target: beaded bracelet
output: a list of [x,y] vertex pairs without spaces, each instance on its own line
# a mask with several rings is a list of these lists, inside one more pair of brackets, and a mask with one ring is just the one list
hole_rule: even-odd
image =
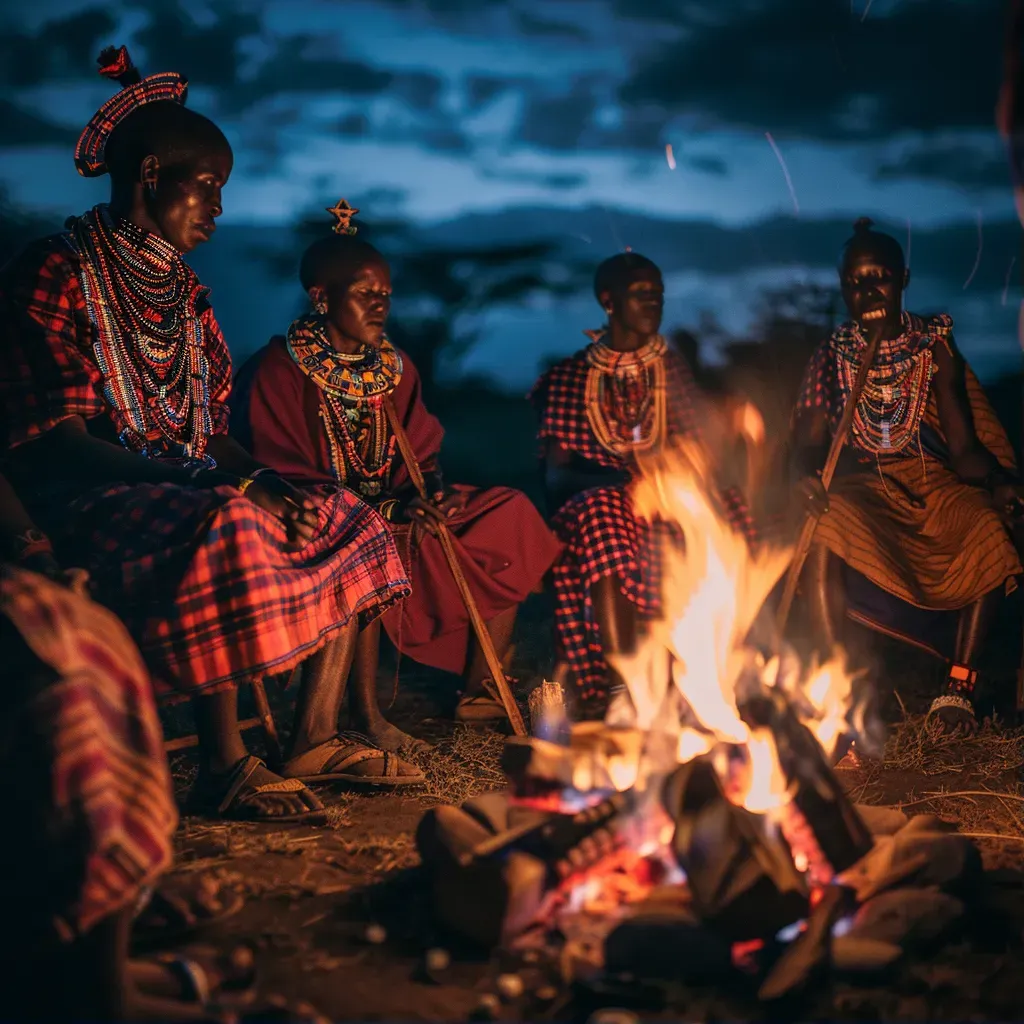
[[400,503],[397,499],[391,498],[380,503],[377,508],[378,513],[390,522],[393,521],[393,517],[396,510]]
[[256,482],[253,476],[248,476],[240,479],[236,487],[239,493],[244,495],[248,488]]

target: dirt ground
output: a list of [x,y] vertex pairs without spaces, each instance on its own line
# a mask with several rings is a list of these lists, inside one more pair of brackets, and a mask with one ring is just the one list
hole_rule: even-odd
[[[463,948],[436,930],[430,918],[426,880],[419,869],[413,832],[426,809],[500,787],[501,736],[451,726],[452,682],[403,662],[401,691],[389,715],[397,724],[438,744],[421,762],[429,781],[425,788],[400,795],[322,791],[331,811],[328,829],[282,828],[184,819],[179,831],[176,875],[209,872],[246,895],[240,912],[197,937],[195,942],[223,947],[244,943],[256,948],[261,991],[308,1001],[330,1020],[465,1020],[477,1014],[482,994],[494,992],[496,976],[509,965]],[[804,1019],[943,1020],[1024,1020],[1024,874],[1019,870],[1024,843],[1024,796],[1020,784],[1024,755],[1024,734],[1012,721],[972,739],[927,745],[918,717],[934,684],[934,664],[920,655],[887,643],[874,651],[896,689],[880,686],[883,710],[892,727],[884,759],[841,771],[843,784],[857,802],[903,806],[910,813],[930,812],[958,822],[962,830],[976,836],[987,867],[987,884],[957,941],[902,967],[880,987],[825,986],[798,1011]],[[600,1006],[627,1006],[649,1019],[770,1019],[744,992],[631,991],[562,990],[545,1004],[517,1001],[501,1005],[497,1014],[506,1019],[584,1020]],[[517,664],[525,687],[544,665],[544,643],[521,643]],[[424,952],[435,947],[451,952],[451,967],[428,979],[422,970]],[[173,757],[175,780],[183,794],[194,772],[194,759],[186,752]],[[391,700],[395,668],[386,664],[380,673],[383,703]],[[529,635],[542,627],[543,609],[528,618],[520,632]]]

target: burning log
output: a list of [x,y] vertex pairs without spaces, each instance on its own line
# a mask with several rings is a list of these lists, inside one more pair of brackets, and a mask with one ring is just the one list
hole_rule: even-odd
[[833,872],[841,872],[851,867],[873,849],[873,837],[845,794],[818,741],[806,726],[801,724],[783,691],[763,688],[759,695],[745,703],[741,709],[745,718],[752,724],[769,729],[773,735],[781,767],[792,790],[792,803],[812,831],[818,846]]
[[701,920],[733,941],[774,936],[781,929],[807,915],[809,892],[784,843],[765,830],[763,820],[728,801],[715,768],[705,759],[697,759],[681,767],[666,784],[663,799],[668,812],[676,822],[673,850],[687,878],[693,904]]

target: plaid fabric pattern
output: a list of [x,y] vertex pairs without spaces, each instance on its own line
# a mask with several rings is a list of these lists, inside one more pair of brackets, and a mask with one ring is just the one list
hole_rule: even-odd
[[[565,546],[565,553],[553,568],[556,603],[556,633],[560,654],[568,663],[580,698],[586,702],[604,697],[608,688],[607,669],[598,625],[589,591],[596,581],[613,574],[620,580],[624,594],[635,607],[642,622],[661,615],[661,552],[666,541],[680,543],[683,537],[674,525],[660,521],[649,522],[636,516],[626,487],[606,486],[586,490],[563,505],[552,517],[552,529]],[[528,395],[540,417],[539,441],[554,440],[566,449],[610,469],[632,469],[632,463],[604,449],[593,435],[586,412],[585,391],[588,366],[585,349],[546,372]],[[697,386],[687,365],[680,355],[670,350],[666,357],[667,419],[669,437],[700,436]],[[730,491],[721,495],[723,510],[733,524],[753,542],[757,536],[748,506],[740,494]]]
[[[127,426],[123,416],[105,399],[103,378],[95,357],[96,333],[79,279],[79,257],[67,232],[35,242],[5,268],[0,278],[0,308],[3,320],[3,343],[0,349],[0,404],[6,415],[6,445],[12,447],[41,436],[64,420],[78,415],[88,420],[105,415],[109,421],[112,440]],[[196,312],[202,322],[206,356],[210,367],[210,413],[214,435],[227,433],[229,415],[227,405],[231,384],[231,360],[224,338],[201,284],[189,268],[192,280],[187,291],[196,295]]]
[[75,164],[79,174],[86,177],[95,177],[107,173],[105,158],[105,148],[115,128],[143,104],[160,101],[169,101],[185,105],[188,89],[187,78],[177,73],[162,73],[147,77],[134,85],[122,89],[98,109],[83,131],[76,145],[74,156]]
[[655,618],[661,610],[661,542],[681,537],[667,523],[642,521],[635,515],[625,487],[598,487],[583,492],[566,503],[552,518],[552,529],[565,546],[565,554],[552,568],[556,599],[556,631],[560,652],[570,666],[579,696],[585,701],[595,700],[607,692],[607,672],[599,628],[589,590],[599,579],[615,574],[621,582],[624,595],[634,604],[641,619]]
[[63,563],[88,569],[96,598],[120,615],[143,653],[158,692],[204,693],[289,670],[335,635],[355,614],[364,625],[409,593],[408,579],[385,521],[348,491],[338,491],[321,499],[317,534],[306,546],[289,548],[284,525],[230,487],[207,490],[162,484],[108,487],[90,492],[73,502],[65,515],[44,521]]
[[[554,440],[564,448],[609,469],[630,468],[627,461],[599,444],[590,426],[586,410],[587,349],[583,349],[550,369],[536,383],[527,396],[539,417],[538,439],[542,447],[547,440]],[[694,400],[697,393],[697,387],[690,370],[681,356],[670,348],[666,354],[667,425],[669,436],[699,435],[699,422]]]
[[5,773],[20,782],[21,796],[9,824],[18,840],[5,844],[0,863],[11,868],[4,876],[18,881],[7,903],[23,899],[28,923],[55,931],[64,940],[83,934],[104,917],[136,902],[142,888],[152,884],[172,861],[171,837],[178,821],[161,731],[147,672],[123,625],[105,609],[38,575],[8,566],[0,569],[0,634],[5,671],[9,671],[0,700]]

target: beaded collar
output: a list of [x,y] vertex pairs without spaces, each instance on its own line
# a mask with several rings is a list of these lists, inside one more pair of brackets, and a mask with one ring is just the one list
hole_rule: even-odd
[[314,314],[309,314],[294,321],[287,331],[287,350],[299,367],[321,390],[334,397],[350,402],[360,402],[389,394],[396,388],[401,379],[403,368],[401,356],[385,336],[379,349],[368,346],[361,352],[351,356],[340,353],[331,345],[322,318]]
[[95,333],[94,350],[103,381],[104,395],[112,407],[121,443],[128,449],[152,457],[167,455],[192,459],[205,459],[205,447],[213,429],[210,415],[209,364],[205,352],[202,322],[196,311],[196,302],[206,294],[171,243],[126,221],[114,219],[107,205],[101,205],[72,222],[69,240],[80,257],[80,283]]
[[[938,324],[938,333],[932,333],[922,319],[903,312],[903,333],[895,338],[882,340],[854,414],[852,433],[856,446],[875,455],[921,454],[920,428],[928,403],[934,368],[932,349],[943,324]],[[856,324],[844,324],[832,336],[832,346],[835,353],[839,391],[845,397],[849,395],[859,371],[866,343]]]
[[588,364],[605,373],[620,374],[628,374],[637,372],[663,358],[667,349],[667,344],[661,335],[657,335],[639,349],[629,352],[620,352],[605,344],[603,339],[607,333],[606,329],[584,331],[593,343],[585,350]]
[[585,387],[585,405],[587,418],[594,436],[604,449],[618,456],[633,454],[653,448],[664,438],[666,429],[665,341],[659,334],[638,350],[620,353],[601,342],[605,331],[587,331],[593,343],[586,349],[587,373]]

